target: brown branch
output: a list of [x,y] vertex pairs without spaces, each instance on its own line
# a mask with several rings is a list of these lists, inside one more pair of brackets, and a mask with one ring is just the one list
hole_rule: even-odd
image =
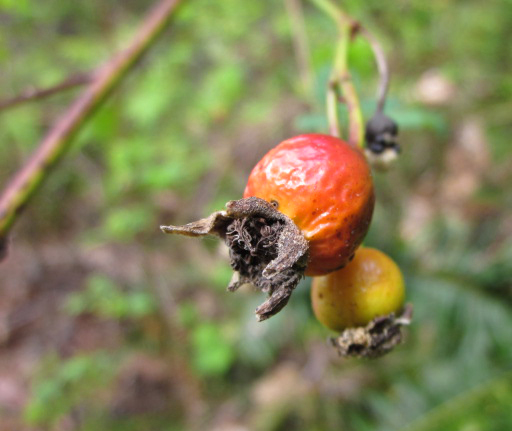
[[378,91],[377,94],[377,112],[383,112],[384,106],[386,101],[389,85],[389,79],[390,77],[388,65],[384,51],[378,39],[369,31],[359,24],[358,31],[367,41],[372,49],[377,66],[380,78]]
[[128,72],[161,32],[182,0],[161,0],[149,13],[141,25],[128,48],[111,59],[104,67],[100,69],[91,83],[63,115],[59,118],[22,169],[17,173],[0,196],[0,250],[7,241],[7,234],[18,216],[29,200],[39,188],[51,170],[63,156],[77,133],[93,113],[119,84]]
[[82,73],[68,78],[58,84],[48,88],[27,88],[19,94],[13,97],[4,100],[0,100],[0,111],[17,106],[26,102],[40,100],[44,98],[49,97],[58,93],[68,90],[90,83],[93,79],[93,74],[89,73]]

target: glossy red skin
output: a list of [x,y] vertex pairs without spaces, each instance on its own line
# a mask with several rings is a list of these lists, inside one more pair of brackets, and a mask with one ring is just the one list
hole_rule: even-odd
[[371,170],[362,152],[352,147],[342,140],[331,136],[318,134],[305,134],[286,140],[268,152],[252,170],[243,197],[257,196],[270,202],[274,201],[278,203],[278,209],[292,219],[302,231],[310,246],[310,258],[305,274],[310,276],[327,274],[346,265],[366,234],[370,224],[374,206],[374,194]]

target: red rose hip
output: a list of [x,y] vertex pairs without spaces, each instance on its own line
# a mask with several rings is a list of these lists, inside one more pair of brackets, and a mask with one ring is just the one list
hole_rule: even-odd
[[274,204],[280,211],[292,219],[301,230],[309,243],[309,261],[305,274],[310,276],[323,275],[344,267],[349,261],[366,234],[370,224],[374,206],[374,194],[371,170],[362,152],[338,138],[319,134],[305,134],[286,140],[268,152],[252,170],[243,197],[256,196]]

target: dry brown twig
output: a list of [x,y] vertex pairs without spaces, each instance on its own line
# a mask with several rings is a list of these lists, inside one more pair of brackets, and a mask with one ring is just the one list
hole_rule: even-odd
[[94,78],[93,73],[82,73],[67,78],[58,84],[47,88],[36,88],[30,87],[26,89],[19,94],[13,97],[5,99],[0,101],[0,112],[17,106],[30,101],[37,101],[68,90],[90,83]]

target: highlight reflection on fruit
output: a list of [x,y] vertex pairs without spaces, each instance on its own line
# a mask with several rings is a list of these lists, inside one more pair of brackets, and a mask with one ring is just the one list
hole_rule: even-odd
[[325,326],[335,331],[340,331],[352,327],[364,326],[376,317],[399,311],[403,305],[405,293],[404,282],[400,269],[392,259],[381,251],[371,248],[362,247],[357,251],[354,259],[345,268],[324,276],[313,278],[311,294],[313,310],[316,317]]
[[305,273],[310,276],[327,274],[346,265],[366,234],[370,224],[374,206],[374,195],[371,171],[362,152],[336,137],[318,134],[307,134],[294,137],[283,142],[268,152],[251,172],[244,194],[244,198],[255,196],[274,204],[279,211],[290,217],[302,232],[309,243],[309,260]]

